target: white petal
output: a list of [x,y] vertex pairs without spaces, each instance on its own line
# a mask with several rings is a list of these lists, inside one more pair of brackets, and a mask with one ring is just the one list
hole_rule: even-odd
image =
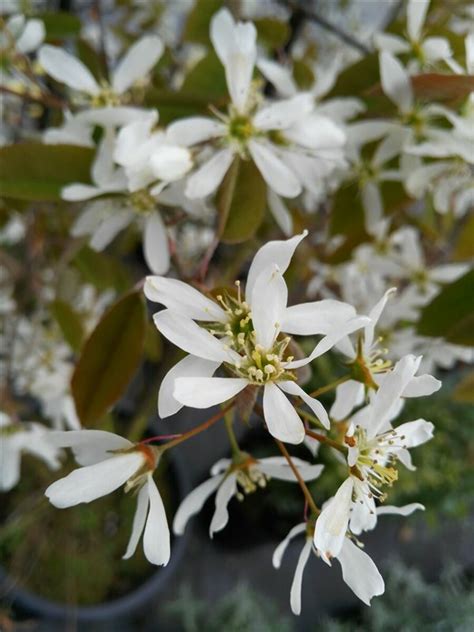
[[0,442],[0,491],[6,492],[10,490],[19,482],[20,478],[21,452],[21,447],[11,440],[2,439]]
[[160,332],[174,344],[189,353],[205,359],[222,362],[227,361],[232,357],[229,351],[226,350],[221,342],[206,330],[200,327],[192,320],[170,310],[163,310],[153,317],[156,326]]
[[92,95],[98,94],[101,90],[93,76],[84,64],[76,58],[60,48],[48,45],[43,45],[39,51],[38,60],[45,72],[58,81],[63,83],[73,89],[85,92]]
[[189,519],[201,510],[205,502],[218,487],[224,478],[224,474],[212,477],[194,489],[181,503],[175,515],[173,523],[173,530],[175,534],[182,535]]
[[298,87],[297,87],[290,71],[277,62],[265,59],[262,59],[257,61],[257,67],[264,76],[277,90],[282,97],[290,97],[294,95],[298,92]]
[[428,396],[439,390],[442,384],[441,381],[428,374],[425,374],[420,376],[416,376],[412,378],[404,390],[402,394],[403,397],[413,397]]
[[101,195],[105,193],[102,188],[96,186],[83,184],[75,184],[67,185],[61,189],[61,199],[68,201],[80,201],[87,200]]
[[[358,535],[365,531],[371,531],[377,526],[377,518],[375,501],[373,497],[370,493],[370,489],[367,484],[357,481],[355,488],[359,485],[363,487],[352,507],[349,525],[350,530],[353,534]],[[356,464],[348,458],[348,464],[351,465]]]
[[166,565],[170,558],[170,534],[165,509],[161,497],[151,474],[149,474],[147,484],[150,506],[144,533],[143,542],[145,557],[152,563],[158,565]]
[[169,125],[166,132],[168,141],[174,143],[188,147],[210,139],[219,137],[225,135],[225,128],[222,123],[210,118],[204,117],[191,117],[175,121]]
[[141,487],[138,496],[136,510],[134,516],[131,536],[127,548],[126,553],[124,554],[122,559],[129,559],[135,552],[140,538],[144,530],[149,504],[148,486],[146,484]]
[[339,126],[330,119],[316,114],[302,118],[302,114],[300,114],[300,118],[293,127],[285,131],[285,137],[297,144],[313,150],[322,150],[342,147],[346,141],[346,135]]
[[187,317],[196,320],[208,322],[216,322],[225,323],[228,318],[223,309],[214,301],[208,298],[189,284],[176,279],[172,279],[160,276],[148,276],[145,283],[144,292],[148,300],[159,303],[172,310],[182,314]]
[[287,236],[291,235],[293,228],[293,221],[289,211],[281,199],[272,189],[268,188],[267,191],[267,202],[269,209],[278,225],[284,234]]
[[295,335],[308,335],[323,334],[331,330],[337,322],[344,322],[355,316],[356,312],[353,306],[338,300],[328,299],[291,306],[286,309],[282,325],[282,331]]
[[[284,457],[269,457],[258,460],[258,469],[271,478],[292,482],[296,482],[297,480],[293,471]],[[304,481],[312,481],[319,477],[325,466],[318,464],[314,465],[295,457],[292,458],[293,463],[298,469],[299,473]]]
[[419,419],[402,424],[396,428],[397,437],[403,437],[402,439],[404,447],[409,448],[415,447],[428,441],[433,437],[434,425],[430,422],[423,419]]
[[282,318],[286,308],[288,293],[287,287],[281,273],[276,265],[272,264],[261,272],[255,282],[250,301],[252,316],[252,320],[256,336],[256,342],[266,350],[271,348],[281,329]]
[[361,600],[369,606],[372,597],[383,594],[385,588],[384,581],[374,562],[368,555],[349,539],[346,537],[342,548],[337,558],[341,565],[342,569],[343,578],[345,582],[357,596]]
[[278,386],[286,393],[300,397],[308,407],[310,407],[313,412],[326,429],[330,429],[330,422],[326,411],[320,402],[307,394],[299,385],[291,381],[278,381]]
[[209,530],[210,536],[212,539],[214,533],[223,529],[226,525],[229,519],[228,508],[228,504],[237,491],[236,477],[235,473],[229,473],[224,479],[217,491],[215,502],[215,511],[212,518]]
[[299,556],[290,592],[290,599],[291,609],[294,615],[299,615],[301,611],[301,603],[302,581],[304,569],[311,553],[312,545],[311,540],[307,540],[304,545]]
[[266,269],[269,265],[274,264],[279,268],[281,275],[285,273],[289,265],[297,246],[308,233],[306,231],[287,240],[268,242],[258,250],[254,257],[248,272],[246,287],[246,298],[248,302],[251,298],[254,286],[257,279],[261,272]]
[[350,414],[354,408],[362,403],[364,398],[364,385],[361,383],[354,380],[351,380],[339,385],[336,390],[336,398],[330,410],[330,416],[337,421],[345,419]]
[[110,432],[95,430],[81,429],[83,430],[59,431],[54,431],[49,433],[49,440],[51,444],[59,448],[64,448],[68,447],[72,449],[76,462],[82,466],[92,465],[112,456],[112,451],[131,448],[134,444],[125,438]]
[[297,360],[287,363],[286,367],[289,369],[295,369],[306,365],[321,355],[325,353],[335,345],[340,340],[349,334],[367,325],[369,321],[368,317],[359,316],[349,320],[338,326],[327,334],[322,339],[315,347],[308,357],[300,360]]
[[419,510],[425,510],[425,508],[422,504],[418,503],[412,503],[399,507],[386,505],[378,506],[376,510],[378,515],[386,515],[393,514],[405,516],[405,517],[411,515],[414,511]]
[[143,464],[143,455],[137,451],[126,454],[120,454],[101,462],[80,468],[72,472],[67,476],[55,482],[48,487],[45,494],[53,505],[59,508],[74,506],[81,503],[88,503],[115,490],[126,482]]
[[449,42],[443,37],[429,37],[422,43],[422,48],[426,61],[432,63],[444,59],[446,59],[452,56],[452,51]]
[[330,558],[338,556],[344,543],[350,515],[351,500],[353,489],[353,482],[351,478],[347,478],[339,488],[334,496],[323,509],[316,521],[314,537],[314,544],[322,556],[329,561]]
[[121,211],[118,210],[110,215],[110,216],[104,219],[92,236],[89,244],[91,248],[97,251],[101,251],[109,245],[121,230],[122,230],[131,222],[131,214],[129,210],[125,209]]
[[215,191],[221,183],[233,160],[234,156],[232,152],[229,148],[225,148],[216,153],[194,173],[188,178],[185,190],[185,194],[189,199],[203,198],[209,195]]
[[163,144],[155,149],[150,156],[150,167],[152,172],[157,178],[166,182],[171,182],[182,179],[193,167],[193,161],[190,151],[186,148],[173,145]]
[[165,418],[176,413],[184,406],[174,398],[173,394],[175,386],[175,380],[179,377],[211,377],[220,364],[220,362],[210,361],[190,355],[188,355],[169,370],[161,382],[158,397],[158,413],[161,418]]
[[92,179],[99,187],[106,188],[113,176],[116,169],[114,163],[113,155],[115,146],[115,133],[113,129],[107,129],[102,139],[99,144],[94,162],[92,168]]
[[381,81],[384,92],[390,99],[403,112],[407,112],[413,107],[413,93],[409,75],[398,60],[394,56],[387,52],[380,53],[380,69]]
[[300,418],[292,405],[277,385],[270,382],[266,384],[264,388],[263,405],[265,421],[271,435],[282,441],[294,444],[298,444],[303,441],[305,434],[304,426]]
[[151,117],[156,124],[158,117],[158,113],[154,110],[152,111],[141,108],[129,106],[105,106],[107,107],[89,109],[80,112],[75,115],[77,122],[81,124],[96,125],[106,128],[113,127],[122,127],[141,119],[147,120]]
[[144,241],[143,246],[145,259],[150,270],[157,274],[162,274],[166,273],[169,267],[170,259],[166,229],[159,213],[154,212],[147,216],[144,233]]
[[391,34],[387,33],[377,33],[374,37],[374,43],[376,48],[380,50],[385,50],[395,55],[397,55],[411,51],[410,50],[410,45],[402,38],[396,35]]
[[139,79],[145,78],[161,56],[163,51],[163,44],[159,36],[144,36],[130,47],[114,71],[112,77],[112,87],[117,93],[122,94],[127,90]]
[[423,27],[430,2],[430,0],[409,0],[407,8],[407,29],[410,39],[414,42],[418,42],[420,38],[422,29]]
[[277,156],[271,149],[271,144],[249,140],[248,146],[251,156],[265,181],[277,194],[286,197],[292,198],[296,196],[301,192],[302,188],[296,176]]
[[174,398],[184,405],[196,408],[207,408],[224,402],[232,398],[245,388],[248,384],[247,380],[240,378],[198,377],[180,377],[175,380],[175,387],[173,393]]
[[389,298],[396,292],[396,288],[390,288],[376,304],[371,310],[368,315],[371,321],[364,329],[364,353],[369,354],[374,338],[375,328],[379,320]]
[[448,283],[456,280],[466,272],[469,270],[469,264],[447,264],[435,267],[430,271],[430,275],[431,279],[437,282],[444,283]]
[[361,190],[361,194],[362,202],[365,214],[365,227],[368,233],[372,235],[378,224],[383,217],[384,212],[382,196],[378,185],[369,181],[364,184]]
[[306,523],[300,523],[291,529],[285,538],[279,544],[275,550],[272,557],[272,563],[275,569],[280,568],[282,559],[285,552],[291,540],[301,533],[304,533],[306,530]]
[[278,101],[264,107],[257,112],[253,119],[253,123],[255,127],[262,131],[286,129],[298,121],[299,118],[304,117],[312,111],[314,107],[314,99],[312,95],[307,93],[302,93],[287,99]]
[[21,35],[16,41],[16,49],[20,52],[24,54],[32,52],[36,50],[44,40],[45,36],[45,28],[42,20],[36,19],[29,19]]

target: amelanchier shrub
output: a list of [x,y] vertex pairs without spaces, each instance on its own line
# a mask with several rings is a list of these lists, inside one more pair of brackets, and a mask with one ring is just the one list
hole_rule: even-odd
[[[2,390],[0,488],[6,493],[19,483],[21,457],[28,452],[56,471],[70,448],[79,467],[47,487],[44,495],[59,509],[90,502],[121,488],[136,496],[136,511],[125,559],[132,557],[141,541],[149,563],[166,566],[172,554],[168,519],[154,474],[165,452],[186,441],[220,423],[227,429],[231,457],[214,463],[210,476],[182,501],[171,524],[176,535],[214,494],[216,507],[209,527],[211,536],[227,525],[231,498],[240,500],[279,479],[301,488],[301,518],[273,553],[273,565],[278,568],[289,542],[298,537],[301,547],[291,590],[291,611],[300,614],[303,569],[313,555],[326,564],[340,563],[343,579],[365,604],[384,592],[384,580],[362,543],[364,532],[382,528],[385,513],[406,516],[425,507],[416,501],[400,507],[385,502],[401,468],[415,470],[410,450],[432,439],[435,425],[423,417],[396,423],[407,399],[431,396],[442,384],[433,374],[473,361],[474,288],[472,267],[474,180],[474,42],[469,3],[409,0],[396,21],[353,50],[325,48],[311,25],[318,17],[306,3],[268,3],[275,15],[259,15],[259,3],[231,3],[234,14],[221,1],[197,0],[187,15],[173,3],[123,3],[97,23],[68,14],[9,15],[2,19],[1,50],[4,129],[0,151],[1,233]],[[251,418],[263,428],[274,455],[260,458],[241,448],[233,427]],[[210,409],[208,419],[184,433],[171,434],[167,418],[187,408]],[[116,414],[138,366],[155,380],[133,398],[128,422]],[[332,461],[345,474],[319,506],[312,493]],[[161,435],[143,437],[157,393]],[[466,373],[457,396],[472,401],[473,373]],[[335,375],[323,368],[328,357],[339,366]],[[291,455],[297,445],[304,445],[307,459]],[[152,324],[145,311],[145,296],[154,312]],[[318,463],[323,443],[330,458]],[[334,27],[348,44],[356,39]]]

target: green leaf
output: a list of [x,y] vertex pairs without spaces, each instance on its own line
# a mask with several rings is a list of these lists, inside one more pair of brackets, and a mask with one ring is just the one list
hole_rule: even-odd
[[250,160],[244,161],[237,157],[232,164],[223,181],[217,195],[217,208],[219,209],[222,240],[227,243],[237,243],[245,241],[254,236],[264,218],[266,203],[266,184],[254,163]]
[[466,219],[465,223],[460,230],[459,234],[453,255],[453,258],[458,261],[467,260],[472,259],[474,239],[474,214],[470,214]]
[[332,253],[328,260],[330,263],[338,263],[348,258],[354,248],[368,238],[364,225],[364,210],[361,201],[361,196],[358,185],[354,182],[350,182],[342,185],[334,195],[331,209],[330,222],[330,236],[343,235],[345,239],[344,243]]
[[122,297],[107,310],[84,345],[72,378],[71,385],[77,412],[84,427],[95,427],[111,407],[119,400],[137,369],[142,357],[146,326],[146,310],[142,292],[133,291]]
[[46,33],[45,39],[48,41],[61,39],[78,36],[81,29],[81,21],[76,15],[63,11],[56,11],[54,12],[43,12],[35,15],[35,17],[43,21],[45,27]]
[[444,287],[440,293],[422,311],[417,329],[419,334],[434,337],[443,337],[454,344],[474,346],[474,270],[470,270],[458,280]]
[[210,22],[213,15],[222,8],[222,0],[196,0],[193,7],[189,13],[184,30],[183,36],[182,40],[202,44],[209,44],[209,34]]
[[309,64],[307,64],[304,60],[296,59],[293,63],[293,76],[296,83],[301,90],[309,90],[313,85],[315,80],[315,76],[313,71]]
[[97,81],[100,81],[107,78],[107,69],[105,65],[103,57],[86,41],[82,39],[79,39],[76,44],[78,57],[91,72]]
[[184,79],[180,93],[188,96],[188,98],[197,97],[205,98],[207,104],[216,99],[227,98],[228,94],[224,68],[217,56],[214,52],[211,52],[197,62]]
[[277,49],[282,47],[287,41],[290,33],[288,24],[276,19],[266,17],[264,18],[259,18],[254,20],[254,23],[257,30],[259,42],[271,49]]
[[0,196],[24,200],[45,201],[53,201],[60,200],[60,192],[62,187],[73,182],[79,182],[90,183],[90,172],[94,151],[90,148],[67,145],[50,145],[28,142],[0,147]]
[[80,317],[69,304],[61,300],[56,300],[49,304],[50,311],[60,328],[66,341],[74,351],[79,351],[84,338],[84,331]]
[[453,393],[453,399],[459,402],[474,403],[474,371],[470,371],[467,375],[464,376],[455,389]]

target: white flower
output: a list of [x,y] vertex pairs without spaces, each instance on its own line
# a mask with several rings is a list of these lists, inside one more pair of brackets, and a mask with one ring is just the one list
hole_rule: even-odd
[[[321,404],[309,396],[296,384],[294,370],[304,366],[327,351],[343,337],[368,323],[367,317],[358,317],[351,306],[337,301],[327,300],[287,307],[287,287],[282,275],[286,271],[296,247],[306,233],[287,240],[269,242],[256,253],[248,274],[244,300],[241,296],[239,285],[237,297],[230,295],[220,297],[220,305],[183,282],[159,277],[148,277],[145,286],[145,295],[151,300],[164,304],[168,309],[155,314],[154,321],[161,333],[172,342],[190,354],[171,369],[161,384],[159,396],[159,415],[164,417],[174,414],[184,405],[200,408],[206,408],[230,399],[248,386],[264,387],[263,404],[267,426],[271,434],[279,439],[293,443],[302,443],[305,433],[301,420],[284,393],[300,397],[313,411],[325,426],[330,427],[327,415]],[[307,358],[296,360],[289,354],[290,337],[280,337],[281,332],[298,335],[324,335]],[[221,364],[232,377],[212,377]]]
[[[336,558],[341,566],[344,581],[356,595],[360,599],[369,606],[372,597],[383,594],[385,588],[383,579],[372,559],[356,544],[350,538],[345,537],[340,550]],[[319,554],[313,543],[312,530],[306,523],[300,523],[291,529],[287,536],[274,551],[272,560],[274,568],[280,568],[282,558],[291,540],[301,534],[305,534],[305,542],[299,556],[290,592],[290,601],[292,612],[296,615],[301,614],[301,597],[303,573],[312,551],[317,557]],[[328,559],[323,560],[330,563]]]
[[424,37],[423,30],[430,2],[430,0],[408,0],[407,9],[407,32],[408,38],[404,39],[397,35],[386,33],[377,34],[374,38],[375,46],[381,50],[397,55],[409,53],[414,59],[410,66],[411,70],[415,72],[421,67],[430,65],[438,61],[447,59],[453,55],[448,40],[443,37]]
[[[144,140],[142,146],[134,145],[128,137],[125,148],[116,138],[113,129],[108,128],[99,146],[92,170],[93,186],[77,183],[63,187],[61,194],[62,198],[69,201],[81,201],[104,195],[123,194],[117,199],[102,199],[87,205],[74,224],[72,230],[74,236],[91,235],[90,246],[100,251],[109,245],[116,235],[133,221],[137,221],[143,225],[143,244],[145,260],[152,271],[159,274],[167,272],[169,265],[169,252],[167,232],[157,207],[165,187],[170,181],[180,178],[190,163],[189,151],[162,142],[160,147],[155,146],[162,141],[152,138],[160,133],[156,133],[150,136],[150,141]],[[157,119],[156,113],[152,112],[148,119],[142,119],[123,128],[120,134],[129,132],[130,128],[137,125],[150,131],[151,126]],[[118,153],[120,158],[128,153],[133,159],[123,167],[117,167],[114,163],[114,156]],[[142,151],[147,142],[154,143],[154,147]],[[161,179],[148,190],[148,185]]]
[[[368,406],[360,410],[352,417],[345,440],[348,447],[347,463],[349,470],[349,476],[340,487],[334,497],[324,508],[316,522],[314,543],[323,557],[328,558],[338,556],[348,529],[355,534],[375,527],[377,520],[376,500],[383,501],[385,497],[384,487],[392,485],[398,478],[396,466],[398,460],[409,469],[414,469],[408,449],[422,444],[432,438],[433,424],[422,419],[404,423],[393,430],[391,422],[399,413],[405,397],[416,397],[432,393],[441,386],[440,382],[427,375],[415,376],[422,358],[408,355],[400,360],[391,372],[385,374],[379,387]],[[403,513],[408,511],[406,507],[398,509],[385,507],[382,513]],[[413,510],[422,508],[418,503],[409,507]]]
[[[197,171],[188,178],[186,193],[190,198],[204,197],[214,192],[220,184],[236,155],[253,160],[270,189],[277,195],[291,198],[296,196],[325,170],[331,170],[336,160],[342,156],[340,150],[346,139],[340,128],[327,117],[314,113],[314,100],[311,94],[298,94],[284,100],[261,106],[251,82],[256,56],[256,29],[252,23],[235,23],[227,9],[222,9],[213,18],[211,24],[211,38],[218,56],[225,67],[227,82],[232,101],[228,117],[218,113],[218,119],[194,117],[177,121],[171,124],[168,131],[170,139],[187,146],[196,145],[211,141],[219,146]],[[289,220],[287,214],[281,219],[281,208],[276,211],[276,218],[287,231]]]
[[60,48],[48,45],[41,46],[38,57],[39,61],[46,72],[56,80],[87,97],[91,104],[96,107],[120,104],[124,95],[138,80],[142,79],[149,73],[160,57],[163,51],[163,45],[160,38],[156,36],[144,36],[129,49],[112,73],[110,84],[106,82],[99,84],[86,66],[78,59]]
[[6,492],[12,489],[20,481],[21,456],[25,453],[29,453],[45,462],[51,470],[57,470],[60,466],[60,459],[61,451],[50,441],[51,433],[48,428],[38,423],[13,423],[6,413],[0,412],[0,491]]
[[[384,295],[373,307],[368,314],[370,321],[364,328],[355,348],[348,336],[337,344],[337,349],[347,357],[354,376],[358,378],[349,380],[338,386],[336,390],[336,398],[330,412],[332,418],[337,420],[346,418],[352,411],[355,406],[362,404],[366,390],[371,389],[376,389],[384,375],[391,369],[391,361],[384,357],[391,351],[380,347],[381,338],[376,337],[376,327],[389,298],[395,292],[395,288],[391,288]],[[440,387],[440,383],[436,379],[427,375],[422,378],[426,390],[414,396],[429,395]],[[413,379],[417,381],[421,381],[418,377]]]
[[[247,495],[265,487],[270,478],[293,482],[297,482],[294,474],[284,457],[273,457],[256,459],[245,453],[240,453],[238,458],[233,460],[221,459],[211,469],[211,478],[198,486],[183,500],[174,517],[173,530],[178,535],[182,535],[190,518],[200,511],[207,499],[217,490],[215,502],[215,511],[210,526],[210,536],[226,527],[229,517],[227,505],[234,496],[241,500]],[[312,465],[298,458],[291,459],[305,482],[317,479],[325,466],[319,465]]]
[[152,475],[156,468],[159,454],[156,448],[145,445],[135,444],[115,434],[97,430],[82,430],[78,431],[56,432],[51,433],[53,443],[59,447],[71,447],[76,460],[81,467],[48,487],[45,494],[53,505],[59,508],[64,508],[90,502],[108,494],[125,484],[125,490],[138,489],[137,506],[133,523],[131,536],[124,559],[132,557],[143,532],[143,544],[145,556],[153,564],[166,565],[170,557],[170,535],[164,505]]
[[[18,14],[12,16],[6,21],[5,28],[6,32],[2,33],[0,39],[0,48],[8,49],[12,43],[16,52],[23,54],[28,54],[34,52],[43,42],[45,35],[45,30],[44,23],[39,19],[26,19],[24,15]],[[12,38],[13,42],[10,41]]]

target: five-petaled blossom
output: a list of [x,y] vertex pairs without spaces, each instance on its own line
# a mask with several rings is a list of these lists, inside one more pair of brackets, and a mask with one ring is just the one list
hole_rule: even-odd
[[[418,396],[434,392],[433,378],[428,381],[426,376],[414,377],[422,358],[409,355],[400,360],[391,371],[385,375],[370,404],[357,412],[352,418],[345,440],[348,447],[347,461],[349,476],[339,488],[334,497],[326,506],[316,521],[314,544],[325,560],[338,556],[348,530],[355,534],[375,528],[378,513],[400,513],[404,515],[422,506],[416,503],[402,508],[390,507],[376,508],[376,500],[383,502],[386,496],[384,488],[392,485],[399,478],[396,466],[398,461],[413,470],[409,449],[424,443],[432,438],[433,424],[423,419],[407,422],[393,429],[391,421],[400,412],[406,392],[415,389]],[[441,383],[436,380],[438,389]]]
[[[285,481],[296,482],[296,478],[291,468],[284,457],[273,457],[257,459],[246,453],[242,452],[232,460],[226,459],[219,460],[211,469],[211,478],[207,480],[194,489],[182,502],[174,518],[173,529],[176,534],[181,535],[184,531],[188,520],[195,514],[200,511],[207,499],[217,490],[215,501],[215,510],[210,526],[210,536],[224,528],[228,522],[229,516],[227,507],[232,497],[236,496],[240,500],[244,499],[244,494],[250,494],[266,486],[268,481],[272,478]],[[314,465],[297,458],[293,458],[293,463],[298,469],[301,478],[305,481],[312,481],[319,477],[324,467],[323,465]]]
[[145,557],[153,564],[166,565],[170,558],[170,535],[164,506],[157,487],[153,479],[153,473],[157,466],[159,455],[158,448],[142,444],[135,444],[120,436],[112,433],[98,430],[78,430],[80,431],[51,432],[51,441],[55,446],[71,448],[78,463],[81,467],[48,487],[45,493],[53,505],[59,508],[64,508],[90,502],[108,494],[125,484],[125,492],[134,489],[138,490],[137,508],[135,513],[131,535],[124,559],[131,557],[135,551],[142,533]]
[[[164,304],[168,308],[154,315],[154,322],[161,333],[173,343],[190,354],[173,367],[165,377],[160,387],[158,407],[161,418],[172,415],[185,405],[197,408],[206,408],[223,402],[235,396],[249,386],[263,388],[263,406],[265,419],[269,432],[276,438],[289,443],[301,443],[305,435],[304,426],[297,412],[285,395],[298,396],[309,406],[325,427],[329,429],[329,421],[326,411],[319,401],[311,397],[297,384],[295,371],[325,353],[344,337],[368,323],[369,318],[357,316],[353,307],[340,301],[324,300],[287,307],[288,291],[283,276],[298,244],[307,234],[303,233],[285,241],[270,241],[257,252],[249,269],[244,298],[241,294],[239,285],[237,296],[229,293],[218,297],[219,303],[205,296],[192,287],[180,281],[159,277],[148,277],[145,286],[147,299]],[[282,333],[300,335],[324,335],[307,358],[294,359],[290,337]],[[219,366],[226,371],[229,377],[213,377]]]

